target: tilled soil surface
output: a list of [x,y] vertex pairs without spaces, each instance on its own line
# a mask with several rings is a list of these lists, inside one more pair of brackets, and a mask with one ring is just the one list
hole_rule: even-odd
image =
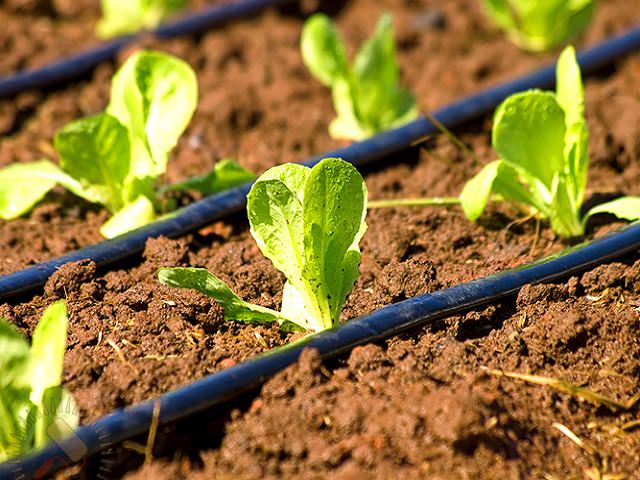
[[[323,366],[311,351],[299,363],[266,384],[249,408],[236,410],[221,435],[218,418],[196,427],[199,433],[214,432],[209,439],[194,441],[195,431],[180,440],[160,433],[153,464],[131,474],[131,478],[596,478],[603,473],[640,477],[640,415],[637,406],[618,412],[542,387],[492,375],[481,367],[560,378],[622,401],[637,394],[640,377],[640,254],[609,264],[563,283],[525,288],[515,299],[374,345],[357,348],[346,358]],[[245,300],[278,308],[284,278],[261,256],[240,215],[177,240],[149,240],[142,260],[104,274],[87,261],[62,267],[48,282],[44,293],[26,301],[0,305],[0,313],[30,334],[45,305],[66,297],[71,319],[64,382],[78,400],[82,422],[90,422],[114,409],[158,395],[292,339],[273,328],[223,323],[221,307],[199,294],[160,286],[154,276],[159,266],[202,265],[221,277]],[[233,26],[202,37],[198,44],[219,46],[199,53],[188,39],[166,44],[202,67],[213,89],[203,89],[199,112],[179,148],[169,178],[179,179],[234,152],[245,166],[261,169],[336,146],[325,134],[332,107],[326,91],[310,81],[295,53],[301,22],[299,14],[289,11]],[[498,271],[565,248],[544,225],[538,240],[534,223],[513,224],[519,214],[505,206],[491,206],[480,223],[469,223],[458,209],[411,208],[371,211],[363,244],[362,274],[344,309],[345,320],[385,305]],[[421,95],[422,108],[429,108],[526,70],[552,57],[527,57],[508,45],[484,22],[472,1],[404,3],[353,1],[337,15],[351,44],[360,41],[372,28],[369,19],[384,7],[395,7],[401,58],[408,85]],[[632,57],[587,83],[587,116],[591,132],[592,165],[588,194],[592,201],[620,193],[640,194],[640,128],[640,59]],[[469,176],[494,157],[489,144],[489,119],[457,132],[478,156],[479,164],[442,136],[364,173],[372,198],[456,195]],[[104,214],[58,192],[28,219],[0,224],[4,272],[96,240],[92,230]],[[89,82],[39,99],[14,136],[1,142],[0,162],[32,159],[24,148],[48,119],[61,123],[79,115],[78,103],[88,99],[95,110],[105,103],[111,66],[105,64]],[[605,2],[589,38],[592,42],[637,17],[609,12],[616,5],[619,13],[632,2]],[[133,471],[143,460],[132,443],[114,457],[116,463]],[[408,25],[435,9],[441,13],[436,25],[411,34]],[[622,225],[604,217],[591,222],[590,235],[601,235]],[[226,49],[227,41],[237,46],[235,56],[208,60]],[[105,465],[102,460],[75,475],[91,477]],[[490,66],[485,76],[469,76],[480,62]],[[569,427],[583,442],[581,447],[567,437]],[[56,236],[70,239],[66,245],[54,247]],[[86,237],[62,236],[81,229]],[[240,84],[223,92],[232,77]]]
[[[100,0],[3,0],[0,4],[0,24],[4,26],[0,31],[0,42],[3,54],[0,60],[0,76],[8,75],[16,71],[36,68],[74,53],[91,48],[102,40],[95,35],[96,25],[101,16]],[[190,0],[187,7],[191,11],[212,3],[229,3],[224,0]]]
[[[147,41],[143,44],[171,52],[187,60],[199,73],[200,99],[195,117],[174,153],[165,180],[171,182],[208,171],[222,156],[236,157],[243,166],[259,172],[277,163],[296,161],[340,146],[327,135],[327,126],[333,115],[330,95],[327,89],[313,79],[302,64],[299,51],[299,39],[303,18],[317,2],[310,1],[297,8],[292,6],[194,38],[183,38],[165,42]],[[492,84],[512,78],[553,60],[556,54],[538,56],[525,54],[509,43],[484,17],[478,0],[385,0],[325,1],[320,3],[326,11],[335,15],[346,42],[353,48],[370,34],[379,15],[386,10],[394,14],[404,84],[417,94],[422,111],[435,108]],[[54,92],[27,92],[0,104],[0,162],[2,166],[18,161],[31,161],[43,158],[56,159],[52,138],[56,130],[72,120],[98,112],[107,105],[113,65],[106,63],[97,68],[91,79]],[[100,240],[99,227],[108,217],[105,210],[59,190],[53,193],[28,216],[8,222],[0,221],[0,274],[16,271],[32,263],[52,258]],[[592,44],[640,21],[637,0],[601,1],[599,11],[580,45]],[[627,128],[624,116],[635,115],[625,106],[624,112],[612,114],[614,120]]]

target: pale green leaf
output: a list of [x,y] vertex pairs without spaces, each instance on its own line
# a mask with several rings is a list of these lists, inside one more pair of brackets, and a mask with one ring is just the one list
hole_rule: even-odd
[[114,76],[112,81],[110,102],[106,111],[120,121],[129,131],[132,148],[130,174],[138,178],[153,177],[166,172],[167,156],[189,123],[197,103],[197,80],[194,72],[186,62],[165,53],[150,51],[139,51],[132,55]]
[[73,190],[80,187],[78,183],[66,174],[57,166],[45,159],[28,163],[17,163],[4,168],[0,169],[0,219],[11,219],[16,218],[32,209],[34,205],[42,199],[55,185],[60,183]]
[[461,206],[466,216],[469,220],[477,220],[485,209],[492,191],[494,183],[503,161],[497,160],[486,165],[482,170],[466,183],[460,195]]
[[592,16],[594,0],[485,0],[484,2],[487,13],[493,19],[495,23],[506,31],[513,42],[525,49],[533,51],[545,51],[570,40],[586,28]]
[[60,156],[60,162],[62,169],[76,180],[82,187],[78,190],[74,188],[74,192],[89,201],[102,204],[113,213],[122,208],[124,200],[123,196],[124,184],[129,172],[131,153],[128,132],[115,117],[102,113],[91,117],[87,117],[69,124],[57,132],[54,138],[54,145]]
[[546,195],[549,200],[553,180],[555,172],[563,171],[564,159],[565,116],[553,93],[532,90],[527,92],[512,95],[500,105],[496,112],[492,134],[493,146],[505,162],[514,166],[518,171],[527,175],[526,181],[531,189],[537,190]]
[[243,184],[251,181],[255,179],[256,175],[240,166],[234,159],[223,159],[218,161],[212,170],[209,174],[190,178],[182,182],[176,183],[169,186],[169,190],[193,190],[201,192],[208,195],[217,193]]
[[597,214],[610,214],[624,220],[633,221],[640,219],[640,196],[626,196],[596,206],[589,210],[583,219],[584,225],[590,217]]
[[140,195],[134,202],[126,204],[122,209],[114,214],[108,221],[104,223],[100,229],[100,233],[106,238],[112,238],[148,224],[152,222],[156,217],[153,204],[146,196]]
[[66,349],[66,341],[68,320],[64,301],[59,301],[47,307],[34,331],[31,344],[29,370],[31,386],[30,400],[36,405],[40,405],[46,389],[60,385],[62,377],[63,362]]
[[559,172],[554,179],[552,189],[553,198],[549,213],[549,217],[553,231],[561,237],[568,238],[581,236],[584,232],[583,226],[580,220],[580,205],[576,204],[574,199],[571,194],[567,184],[567,177],[563,173]]
[[336,139],[353,140],[357,141],[365,139],[375,134],[375,130],[361,122],[357,117],[351,83],[345,79],[337,79],[334,83],[332,89],[332,95],[334,108],[336,112],[336,118],[331,121],[329,128],[329,133],[332,138]]
[[[73,431],[78,427],[79,421],[78,407],[74,399],[68,391],[59,385],[45,390],[34,424],[34,448],[40,448],[51,442],[58,443],[73,436]],[[71,449],[67,448],[64,452],[73,460],[80,460],[86,452],[87,447],[81,442],[76,442]]]
[[175,287],[193,289],[198,291],[214,299],[223,307],[226,320],[232,320],[249,323],[282,323],[287,320],[276,311],[243,301],[222,281],[205,269],[199,268],[161,268],[158,273],[158,278],[162,284]]
[[[286,277],[298,282],[301,274],[303,262],[303,207],[297,192],[291,190],[281,179],[271,178],[275,174],[268,171],[264,178],[259,178],[253,186],[247,198],[247,210],[252,234],[263,254],[272,261],[275,267],[284,273]],[[292,179],[291,185],[300,185],[306,175],[302,173],[306,167],[294,165],[286,165],[278,168],[277,172]]]
[[30,383],[23,378],[29,357],[29,345],[25,338],[20,334],[16,328],[0,317],[0,389],[10,385],[20,385],[25,386]]
[[121,35],[134,33],[139,30],[155,28],[168,16],[186,6],[186,0],[101,0],[102,17],[98,23],[96,31],[100,38],[109,38]]
[[330,18],[323,14],[318,13],[313,15],[305,22],[301,37],[301,50],[304,63],[313,75],[326,86],[330,87],[338,77],[348,77],[348,69],[346,55],[343,43]]

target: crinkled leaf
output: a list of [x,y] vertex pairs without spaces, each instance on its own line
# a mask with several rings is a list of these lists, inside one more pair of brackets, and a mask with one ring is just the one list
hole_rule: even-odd
[[358,274],[359,252],[357,245],[366,228],[364,217],[366,213],[366,186],[359,172],[350,164],[340,159],[330,158],[322,161],[313,168],[305,186],[303,210],[304,240],[304,259],[303,276],[306,284],[311,290],[321,316],[315,319],[317,331],[338,324],[341,307]]
[[129,172],[131,151],[127,129],[116,118],[104,113],[73,122],[58,131],[54,138],[54,145],[60,156],[61,167],[81,185],[80,191],[73,192],[89,201],[99,203],[105,206],[113,213],[122,208],[124,184]]
[[30,353],[29,371],[31,387],[30,400],[36,405],[40,405],[46,389],[60,385],[62,377],[63,362],[66,349],[67,326],[68,320],[64,301],[58,301],[49,306],[45,311],[34,331]]
[[256,175],[240,166],[234,159],[222,159],[217,163],[209,174],[202,176],[193,177],[181,182],[174,184],[169,187],[170,190],[193,190],[201,192],[208,195],[217,193],[243,184],[251,181],[255,179]]
[[313,75],[326,86],[330,87],[338,77],[348,77],[348,68],[346,55],[343,43],[331,19],[325,15],[319,13],[311,16],[305,23],[301,37],[301,50],[304,63]]
[[493,146],[505,162],[514,166],[522,174],[527,176],[525,180],[531,189],[536,190],[549,200],[554,173],[563,170],[564,158],[565,116],[553,93],[532,90],[511,96],[500,105],[496,112],[492,134]]
[[0,219],[11,219],[16,218],[32,209],[35,204],[39,201],[57,184],[62,184],[75,192],[81,186],[73,179],[67,175],[57,166],[45,159],[28,163],[19,163],[0,169]]
[[299,165],[287,164],[268,171],[255,182],[247,198],[247,210],[252,234],[263,254],[271,260],[276,268],[284,273],[286,277],[296,282],[300,281],[303,262],[303,233],[304,229],[302,200],[299,196],[309,174],[309,169]]
[[101,0],[102,16],[97,26],[97,35],[102,38],[109,38],[120,35],[134,33],[142,29],[149,29],[158,26],[168,15],[185,7],[187,0]]
[[146,196],[140,195],[136,200],[125,205],[122,209],[117,212],[106,222],[101,226],[100,233],[106,238],[112,238],[148,224],[153,221],[156,217],[153,204]]
[[222,281],[205,269],[199,268],[161,268],[158,273],[158,277],[161,283],[171,286],[196,290],[214,299],[223,307],[226,320],[232,320],[250,323],[271,323],[275,322],[282,323],[287,320],[276,311],[243,301]]
[[110,102],[106,112],[115,117],[129,130],[132,147],[130,174],[138,178],[155,177],[165,172],[168,153],[175,145],[188,124],[195,109],[197,101],[197,80],[194,72],[186,62],[165,53],[150,51],[139,51],[131,56],[112,79]]
[[584,225],[590,217],[597,214],[610,214],[624,220],[633,221],[640,219],[640,196],[627,196],[595,206],[586,214],[583,220]]

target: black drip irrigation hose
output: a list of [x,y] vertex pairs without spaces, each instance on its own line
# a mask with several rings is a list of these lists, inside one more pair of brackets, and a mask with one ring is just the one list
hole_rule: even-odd
[[158,425],[164,425],[221,405],[263,384],[267,379],[296,361],[304,348],[316,348],[324,360],[333,358],[363,344],[382,340],[403,331],[416,327],[493,302],[514,294],[525,285],[546,282],[569,276],[589,268],[640,249],[640,223],[635,223],[607,236],[531,264],[433,293],[416,297],[399,303],[387,306],[369,315],[357,318],[331,330],[312,335],[292,344],[271,351],[176,390],[128,409],[116,411],[91,425],[80,427],[71,438],[50,445],[32,455],[0,464],[0,479],[15,478],[30,479],[41,473],[51,474],[113,445],[148,431],[154,418]]
[[[165,219],[153,223],[120,237],[102,242],[8,275],[0,276],[0,301],[40,288],[59,267],[66,263],[86,259],[93,260],[99,268],[134,255],[143,250],[147,239],[160,236],[176,237],[195,230],[240,210],[245,207],[250,183],[219,194],[207,197],[184,208]],[[453,128],[473,119],[490,113],[497,105],[511,94],[531,88],[550,88],[555,83],[555,65],[550,65],[518,79],[467,97],[434,112],[434,117],[448,128]],[[326,157],[340,157],[360,167],[407,148],[419,142],[427,136],[437,133],[438,129],[426,117],[421,117],[405,126],[379,134],[367,140],[312,158],[303,164],[311,166]],[[578,60],[584,74],[592,73],[640,48],[640,27],[579,53]]]
[[[123,36],[101,44],[96,47],[36,69],[16,73],[12,75],[0,78],[0,98],[9,97],[28,90],[52,87],[59,84],[79,77],[89,72],[102,62],[115,58],[119,51],[147,33]],[[294,0],[246,0],[223,5],[213,6],[198,12],[192,13],[158,27],[150,33],[159,38],[168,38],[185,35],[193,35],[208,29],[214,28],[238,19],[248,17],[270,7],[275,7],[289,3]]]

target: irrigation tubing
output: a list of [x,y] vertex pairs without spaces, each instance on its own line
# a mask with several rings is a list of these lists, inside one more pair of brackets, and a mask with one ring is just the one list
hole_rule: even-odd
[[[134,42],[142,36],[148,34],[144,32],[136,35],[128,35],[103,43],[92,49],[73,55],[40,68],[16,73],[12,75],[0,78],[0,98],[9,97],[28,90],[52,87],[63,82],[77,78],[89,72],[102,62],[113,59],[121,49]],[[238,19],[248,17],[260,12],[265,9],[290,3],[294,0],[246,0],[223,5],[213,6],[198,12],[192,13],[162,25],[150,33],[159,38],[167,38],[179,36],[196,34],[209,29],[214,28]]]
[[68,439],[52,444],[33,455],[0,464],[0,478],[30,479],[41,473],[50,474],[113,445],[148,431],[154,417],[154,408],[158,409],[155,416],[158,425],[163,425],[221,405],[261,385],[270,377],[296,361],[304,348],[316,348],[324,361],[349,351],[359,345],[382,340],[400,332],[438,320],[512,295],[525,285],[551,281],[574,274],[594,266],[640,249],[640,223],[635,223],[616,232],[559,254],[515,269],[387,306],[369,315],[357,318],[331,330],[312,335],[290,345],[278,348],[253,359],[204,378],[187,386],[127,409],[117,411],[90,425],[81,427]]
[[[195,230],[242,209],[246,204],[246,197],[251,185],[246,184],[225,192],[207,197],[188,206],[168,217],[120,237],[98,243],[49,261],[43,262],[23,270],[0,277],[0,301],[40,288],[57,269],[65,263],[86,259],[94,261],[99,268],[134,255],[142,251],[148,238],[161,236],[176,237]],[[467,97],[434,112],[434,117],[448,128],[453,128],[480,116],[488,114],[503,100],[511,94],[531,88],[550,88],[555,83],[555,65],[550,65],[515,80]],[[304,164],[310,166],[327,157],[340,157],[360,167],[407,148],[429,135],[437,133],[439,129],[424,117],[420,118],[400,128],[384,132],[369,139],[307,160]],[[578,59],[584,73],[589,74],[640,48],[640,27],[603,42],[579,54]]]

